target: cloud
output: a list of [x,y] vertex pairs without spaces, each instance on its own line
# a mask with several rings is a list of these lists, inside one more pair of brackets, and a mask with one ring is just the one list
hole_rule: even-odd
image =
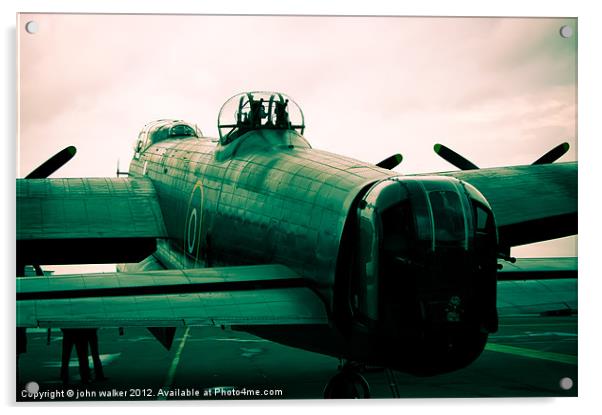
[[[429,152],[434,140],[448,140],[461,146],[484,142],[495,154],[504,148],[526,149],[523,143],[538,131],[548,134],[533,138],[547,147],[562,138],[549,135],[560,130],[575,138],[575,42],[558,37],[558,27],[568,21],[557,19],[443,18],[369,18],[184,16],[36,15],[42,31],[37,36],[21,36],[21,144],[59,141],[65,134],[79,131],[110,148],[132,138],[146,121],[162,117],[192,118],[210,135],[217,134],[215,126],[219,106],[231,95],[242,90],[264,89],[283,90],[295,98],[305,110],[308,137],[316,146],[339,152],[342,146],[353,157],[377,160],[394,146],[411,156],[406,167],[422,171],[439,166]],[[365,145],[370,137],[379,137],[385,149]],[[487,151],[476,155],[487,165],[494,164]]]

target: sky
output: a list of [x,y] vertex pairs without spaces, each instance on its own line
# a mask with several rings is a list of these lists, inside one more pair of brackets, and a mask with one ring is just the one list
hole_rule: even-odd
[[[217,114],[222,103],[238,92],[253,90],[276,90],[290,94],[305,112],[305,136],[314,147],[374,163],[400,151],[405,159],[395,170],[402,174],[456,170],[433,153],[433,144],[441,143],[451,147],[481,167],[528,164],[561,142],[568,141],[572,149],[560,161],[577,160],[577,19],[545,18],[497,18],[204,16],[20,14],[17,25],[19,102],[17,177],[22,177],[64,146],[75,145],[79,150],[75,158],[52,177],[114,177],[118,158],[122,170],[127,168],[138,133],[147,122],[161,118],[177,118],[196,123],[206,135],[217,136]],[[576,237],[512,250],[516,256],[576,256]],[[563,39],[558,30],[565,24],[573,28],[573,37]],[[31,20],[37,21],[39,32],[30,35],[23,27]]]

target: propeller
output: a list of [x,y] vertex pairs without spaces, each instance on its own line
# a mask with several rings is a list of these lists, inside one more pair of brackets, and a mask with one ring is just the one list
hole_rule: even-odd
[[[447,147],[441,144],[434,144],[434,150],[438,155],[451,164],[462,170],[477,170],[479,167],[454,151]],[[569,143],[565,142],[550,150],[531,165],[549,164],[554,162],[567,153],[570,147]]]
[[555,147],[549,151],[537,160],[531,165],[549,164],[554,162],[567,153],[570,147],[569,143],[565,142]]
[[75,155],[77,150],[74,146],[69,146],[57,153],[39,166],[26,176],[25,179],[39,179],[46,178],[67,163]]
[[462,156],[449,148],[441,144],[434,144],[434,151],[442,158],[458,168],[462,170],[477,170],[480,168]]
[[402,154],[397,153],[383,160],[376,164],[376,166],[387,169],[391,170],[397,166],[402,162],[403,158]]

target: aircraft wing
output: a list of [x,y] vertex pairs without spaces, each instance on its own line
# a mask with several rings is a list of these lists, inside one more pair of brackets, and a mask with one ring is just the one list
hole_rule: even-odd
[[497,261],[502,265],[502,269],[498,271],[498,281],[521,281],[532,280],[555,279],[576,279],[578,271],[578,262],[576,257],[559,257],[555,258],[517,258],[515,263],[503,261]]
[[17,179],[16,189],[17,201],[17,264],[63,264],[139,262],[156,250],[156,238],[167,237],[162,214],[152,182],[145,178],[71,178],[67,179]]
[[506,250],[513,246],[522,245],[577,234],[577,162],[493,168],[442,173],[442,175],[452,176],[472,184],[485,196],[492,206],[498,227],[501,248]]
[[497,298],[497,308],[499,316],[523,314],[548,315],[572,315],[577,313],[578,306],[577,273],[577,258],[572,257],[564,258],[517,258],[516,263],[510,263],[502,261],[503,269],[498,271]]
[[328,318],[324,303],[295,272],[282,265],[260,265],[201,269],[149,271],[136,273],[113,273],[42,277],[17,278],[17,327],[55,327],[66,328],[143,326],[153,327],[243,325],[328,324]]

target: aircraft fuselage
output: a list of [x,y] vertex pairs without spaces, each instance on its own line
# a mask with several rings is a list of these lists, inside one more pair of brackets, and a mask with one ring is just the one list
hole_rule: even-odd
[[130,168],[130,176],[147,176],[153,181],[161,205],[169,239],[159,243],[155,257],[166,267],[190,268],[229,265],[277,263],[287,265],[303,276],[324,301],[331,315],[332,325],[328,327],[239,328],[288,345],[346,358],[385,365],[417,374],[434,374],[465,366],[481,353],[488,333],[497,329],[497,316],[495,311],[496,231],[489,205],[476,189],[455,179],[440,177],[405,177],[370,164],[311,148],[308,142],[294,130],[258,129],[247,133],[226,144],[204,138],[190,137],[163,140],[137,152]]

